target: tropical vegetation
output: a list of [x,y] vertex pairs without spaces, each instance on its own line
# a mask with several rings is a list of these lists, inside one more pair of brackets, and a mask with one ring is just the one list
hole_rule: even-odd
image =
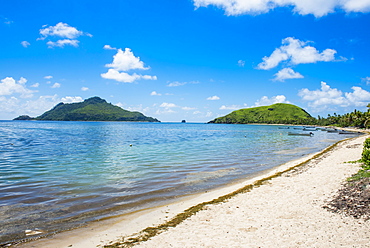
[[[340,115],[335,114],[324,117],[318,116],[317,118],[313,117],[303,109],[291,104],[278,103],[268,106],[264,106],[260,107],[243,109],[237,110],[225,116],[217,118],[209,122],[210,123],[246,124],[251,123],[281,124],[306,125],[332,126],[347,127],[370,128],[370,111],[361,112],[355,109],[353,112]],[[367,107],[370,108],[370,103]]]

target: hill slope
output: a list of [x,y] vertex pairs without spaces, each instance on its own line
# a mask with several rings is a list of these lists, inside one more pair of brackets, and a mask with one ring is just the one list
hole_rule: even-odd
[[[83,101],[85,102],[67,104],[61,103],[57,104],[54,108],[35,118],[30,119],[37,120],[67,121],[130,121],[153,122],[160,122],[154,118],[148,117],[139,112],[133,112],[125,110],[119,107],[106,102],[105,100],[98,97],[93,97]],[[14,120],[20,120],[19,117]]]
[[217,118],[208,123],[222,123],[239,124],[256,123],[279,124],[304,124],[308,121],[312,119],[311,115],[301,108],[291,104],[278,103],[268,106],[264,106],[237,110],[225,116]]

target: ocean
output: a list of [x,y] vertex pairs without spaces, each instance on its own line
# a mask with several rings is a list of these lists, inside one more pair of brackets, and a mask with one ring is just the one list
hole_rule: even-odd
[[287,162],[318,151],[348,136],[322,131],[315,131],[313,136],[291,136],[287,133],[293,129],[279,129],[279,126],[267,125],[237,125],[215,124],[94,122],[2,121],[0,123],[0,245],[36,237],[25,230],[39,230],[41,236],[78,227],[99,219],[116,216],[159,205],[184,196],[202,192],[226,185]]

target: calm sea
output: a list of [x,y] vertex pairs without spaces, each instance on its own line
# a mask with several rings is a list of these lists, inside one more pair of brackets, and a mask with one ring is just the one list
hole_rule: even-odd
[[86,122],[0,121],[0,244],[29,238],[24,231],[40,229],[46,234],[77,227],[90,221],[131,212],[144,208],[157,205],[180,196],[197,193],[224,185],[305,155],[319,151],[345,137],[337,134],[317,131],[313,137],[286,135],[292,129],[280,129],[276,126],[258,125],[187,124],[160,123]]

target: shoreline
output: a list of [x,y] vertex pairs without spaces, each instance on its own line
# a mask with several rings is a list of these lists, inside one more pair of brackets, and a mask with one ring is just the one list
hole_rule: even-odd
[[[255,190],[258,186],[263,185],[275,178],[281,178],[281,174],[301,168],[302,164],[306,164],[311,162],[319,157],[326,157],[333,150],[338,150],[340,145],[343,143],[365,139],[366,134],[358,137],[342,140],[320,152],[309,155],[286,163],[257,175],[242,182],[238,182],[227,186],[210,191],[177,199],[176,202],[157,207],[136,212],[119,217],[101,221],[97,221],[87,226],[72,230],[63,232],[56,235],[33,241],[16,245],[14,247],[51,247],[55,248],[64,247],[92,247],[101,246],[116,242],[123,236],[131,237],[148,227],[157,227],[178,217],[178,214],[197,206],[202,208],[212,206],[216,203],[223,204],[229,200],[245,194],[246,187]],[[187,218],[204,210],[198,209],[175,225],[180,225],[193,217]],[[356,151],[363,151],[359,146]],[[156,240],[159,235],[152,238]],[[214,200],[221,198],[220,201]],[[358,164],[355,169],[358,170]]]

